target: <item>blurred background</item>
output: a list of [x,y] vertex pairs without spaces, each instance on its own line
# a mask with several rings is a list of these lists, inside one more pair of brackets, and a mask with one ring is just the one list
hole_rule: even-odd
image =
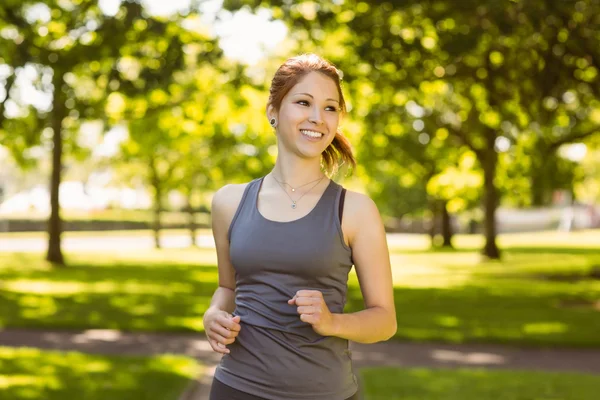
[[[216,260],[210,229],[210,206],[213,193],[224,184],[245,182],[270,172],[276,157],[276,141],[265,115],[270,80],[278,66],[290,56],[314,51],[340,68],[349,111],[340,127],[354,147],[359,167],[334,177],[340,184],[373,197],[385,221],[391,253],[399,326],[388,356],[405,344],[440,343],[461,347],[474,344],[577,349],[600,355],[600,0],[329,1],[157,0],[3,0],[0,11],[0,310],[0,399],[116,398],[135,399],[201,398],[216,360],[188,348],[202,346],[202,316],[217,285]],[[504,371],[465,369],[464,361],[446,361],[429,353],[430,366],[387,360],[360,368],[365,399],[428,399],[535,398],[591,399],[599,387],[600,365],[538,373],[522,371],[508,362],[484,362],[478,367],[505,366]],[[192,337],[185,350],[141,347],[128,351],[140,358],[108,356],[124,343],[123,333],[160,335],[161,343]],[[357,277],[351,273],[348,312],[363,308]],[[553,369],[550,361],[540,359],[531,369]],[[81,341],[101,346],[81,352]],[[438,372],[444,361],[458,369]],[[26,349],[18,338],[31,337]],[[80,351],[63,353],[43,347]]]

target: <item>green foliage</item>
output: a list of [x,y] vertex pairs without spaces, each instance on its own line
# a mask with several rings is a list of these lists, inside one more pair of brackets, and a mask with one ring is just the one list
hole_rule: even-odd
[[[82,123],[88,120],[102,120],[106,128],[117,119],[134,119],[143,117],[149,109],[154,113],[173,107],[172,100],[184,100],[187,94],[180,85],[186,80],[186,69],[200,63],[211,63],[222,55],[213,39],[195,31],[184,28],[181,15],[166,19],[149,17],[138,0],[122,2],[115,16],[104,15],[97,2],[59,2],[49,0],[39,1],[11,2],[0,7],[0,65],[8,71],[5,81],[6,94],[0,104],[0,139],[23,165],[27,163],[27,147],[41,142],[52,149],[51,202],[52,209],[49,221],[48,259],[63,264],[60,246],[61,226],[58,195],[64,158],[73,157],[81,160],[90,153],[79,148],[78,138]],[[39,81],[33,83],[52,101],[47,110],[33,107],[19,97],[13,86],[19,71],[27,68],[35,70]],[[8,104],[21,109],[16,115],[7,115],[5,108]],[[135,107],[127,111],[127,100],[132,100]],[[151,119],[141,123],[144,130]],[[157,162],[162,164],[168,162],[168,158]],[[159,151],[154,158],[164,156]],[[27,132],[13,129],[20,128]]]
[[[374,181],[369,185],[385,210],[402,215],[409,209],[420,213],[425,204],[415,208],[415,199],[423,198],[424,190],[431,197],[449,197],[454,211],[471,207],[479,198],[474,189],[461,193],[468,178],[456,176],[457,161],[466,149],[476,155],[479,165],[464,174],[475,177],[481,169],[487,240],[485,251],[489,257],[499,257],[495,242],[495,210],[502,194],[509,193],[511,203],[541,205],[548,202],[554,189],[570,187],[576,177],[573,164],[558,161],[554,154],[561,145],[578,141],[598,132],[598,71],[600,64],[599,32],[592,28],[600,23],[600,3],[596,0],[580,1],[576,3],[537,1],[530,2],[464,1],[460,2],[411,0],[397,3],[360,1],[321,3],[310,1],[295,2],[279,1],[234,0],[223,2],[228,9],[271,7],[275,18],[284,19],[290,26],[299,51],[318,51],[341,68],[357,105],[358,119],[364,120],[360,162]],[[402,191],[422,193],[398,198],[398,188],[386,188],[383,184],[395,186],[407,182],[422,182],[422,188],[406,187]],[[440,185],[440,178],[455,175],[456,188]],[[426,183],[438,175],[433,184]],[[513,179],[496,179],[508,175]],[[393,175],[383,180],[383,174]]]

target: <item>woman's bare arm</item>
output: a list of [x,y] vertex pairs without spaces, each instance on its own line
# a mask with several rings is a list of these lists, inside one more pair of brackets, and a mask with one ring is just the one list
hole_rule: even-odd
[[227,185],[216,192],[213,198],[211,214],[212,218],[212,229],[217,251],[219,286],[213,295],[210,306],[205,313],[203,318],[205,330],[211,345],[215,351],[222,353],[230,352],[224,345],[233,343],[241,328],[240,318],[231,316],[235,308],[235,272],[229,256],[229,241],[227,235],[230,225],[241,199],[245,185]]
[[376,205],[368,196],[359,193],[348,191],[344,206],[343,227],[348,234],[348,241],[352,251],[353,258],[366,308],[360,312],[351,313],[333,314],[333,330],[332,335],[363,343],[372,343],[389,339],[396,333],[397,325],[390,260],[385,231],[382,220]]

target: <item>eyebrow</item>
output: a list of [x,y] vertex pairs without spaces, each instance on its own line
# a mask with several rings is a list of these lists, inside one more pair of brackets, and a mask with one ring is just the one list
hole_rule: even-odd
[[[296,93],[293,95],[305,95],[310,97],[314,99],[314,96],[310,95],[312,94],[306,93]],[[339,101],[335,99],[331,98],[329,98],[325,100],[329,101],[329,100],[337,102],[339,103]]]

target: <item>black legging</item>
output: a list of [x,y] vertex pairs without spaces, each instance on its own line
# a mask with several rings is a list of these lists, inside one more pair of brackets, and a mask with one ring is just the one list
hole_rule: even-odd
[[[224,384],[216,379],[213,379],[209,400],[268,400],[266,399],[243,392]],[[359,396],[358,392],[346,400],[359,400]]]

